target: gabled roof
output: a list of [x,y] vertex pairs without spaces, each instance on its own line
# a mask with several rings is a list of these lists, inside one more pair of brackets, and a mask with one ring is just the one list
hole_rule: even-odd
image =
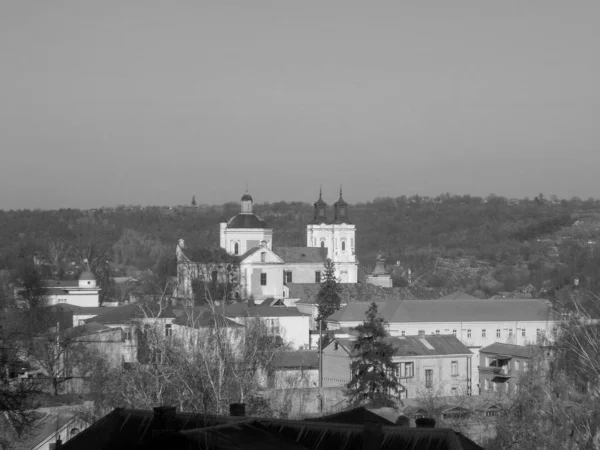
[[480,353],[502,355],[525,358],[531,358],[535,353],[537,349],[532,346],[523,346],[510,344],[500,343],[494,343],[490,345],[480,349]]
[[[440,335],[414,336],[392,337],[385,338],[385,341],[393,346],[394,350],[394,356],[399,357],[424,356],[465,355],[472,355],[472,353],[456,336],[452,335]],[[354,339],[346,339],[336,338],[327,347],[332,346],[336,342],[340,345],[351,355],[353,351]]]
[[191,311],[185,310],[174,310],[174,314],[177,316],[173,323],[178,325],[196,328],[212,328],[218,326],[218,327],[235,328],[244,328],[244,325],[238,323],[226,317],[221,314],[215,313],[211,310],[206,308],[195,307]]
[[[138,302],[119,307],[106,308],[106,312],[105,312],[85,321],[88,322],[96,322],[102,324],[124,324],[136,319],[140,319],[145,317],[143,308],[148,308],[154,312],[158,312],[158,305],[151,302]],[[175,316],[172,307],[168,306],[164,307],[159,318],[174,318]]]
[[[305,421],[244,417],[205,416],[198,414],[177,413],[167,431],[160,432],[161,428],[158,420],[151,411],[140,411],[118,408],[96,422],[63,445],[63,449],[110,450],[165,448],[175,450],[195,448],[216,450],[261,448],[267,450],[315,450],[319,449],[358,450],[364,448],[365,427],[364,422],[359,424],[338,423],[325,421]],[[478,450],[483,449],[462,434],[446,428],[401,428],[394,426],[382,426],[380,436],[386,448],[453,450],[471,449]]]
[[[238,257],[239,262],[241,263],[248,258],[259,251],[264,252],[266,252],[272,254],[277,260],[276,264],[277,263],[283,263],[283,259],[272,250],[265,246],[256,246],[248,250],[243,254],[239,256]],[[273,262],[270,263],[273,264]]]
[[327,258],[327,249],[319,247],[275,247],[274,252],[286,263],[320,263],[324,264]]
[[249,213],[240,213],[235,216],[228,221],[227,226],[228,229],[265,229],[269,227],[266,222],[258,218],[255,214]]
[[225,307],[224,316],[229,317],[291,317],[298,316],[296,317],[309,316],[308,314],[301,313],[296,307],[278,307],[262,305],[248,306],[247,303],[237,303]]
[[273,362],[274,367],[277,368],[316,369],[319,365],[319,356],[317,351],[285,351],[287,352],[282,352],[276,355]]
[[[422,322],[441,322],[530,321],[544,321],[552,319],[548,302],[540,299],[502,299],[486,300],[478,299],[474,300],[468,299],[442,300],[404,300],[381,302],[377,302],[379,314],[390,324],[399,323]],[[327,322],[364,322],[366,312],[371,304],[366,302],[347,304],[328,318]]]

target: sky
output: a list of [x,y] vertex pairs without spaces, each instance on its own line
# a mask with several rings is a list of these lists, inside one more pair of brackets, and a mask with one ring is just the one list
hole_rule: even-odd
[[316,201],[320,185],[327,203],[336,201],[340,184],[349,203],[403,195],[471,194],[480,196],[533,197],[539,193],[561,197],[599,197],[600,119],[600,2],[580,0],[454,0],[410,1],[300,0],[169,0],[75,0],[3,0],[0,4],[0,209],[45,208],[91,208],[124,204],[157,205],[187,204],[194,194],[198,203],[215,204],[239,200],[247,185],[256,202]]

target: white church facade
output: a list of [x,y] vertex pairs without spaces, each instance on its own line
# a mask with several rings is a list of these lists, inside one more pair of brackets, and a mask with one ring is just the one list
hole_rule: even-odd
[[[344,201],[340,189],[340,198],[334,205],[334,216],[332,221],[327,218],[327,205],[320,194],[319,199],[314,205],[314,218],[307,226],[307,247],[273,247],[273,229],[253,213],[253,198],[247,193],[241,198],[241,212],[229,220],[220,222],[220,248],[235,260],[235,269],[229,271],[236,274],[236,281],[239,285],[239,295],[243,298],[253,297],[257,300],[274,299],[283,299],[289,296],[286,283],[320,283],[325,262],[329,258],[335,263],[336,277],[343,283],[356,283],[358,275],[358,264],[355,251],[355,225],[350,222],[348,216],[348,204]],[[191,279],[206,271],[206,264],[195,261],[190,253],[189,257],[182,239],[177,246],[178,276],[180,283],[180,296],[192,296]],[[210,269],[212,277],[222,277]]]

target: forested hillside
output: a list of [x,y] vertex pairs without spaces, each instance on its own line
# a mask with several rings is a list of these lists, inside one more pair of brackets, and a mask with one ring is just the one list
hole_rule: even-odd
[[[408,283],[407,269],[412,268],[411,282],[431,287],[462,288],[480,295],[490,295],[504,291],[512,292],[530,284],[537,290],[552,291],[569,284],[577,276],[586,287],[594,288],[600,271],[600,252],[596,250],[596,238],[600,233],[600,202],[593,200],[547,200],[541,195],[532,200],[507,199],[495,196],[484,198],[444,194],[435,198],[419,197],[378,198],[370,202],[350,205],[350,217],[357,227],[356,250],[362,269],[369,271],[380,248],[394,272],[396,284]],[[219,218],[233,216],[240,210],[237,202],[216,206],[137,207],[127,206],[80,211],[71,209],[50,211],[34,210],[0,211],[0,268],[11,269],[22,259],[34,254],[51,261],[67,263],[72,252],[91,251],[110,262],[111,269],[154,269],[172,258],[177,240],[183,238],[190,247],[218,246]],[[255,212],[274,228],[274,245],[305,245],[305,226],[312,218],[312,204],[278,202],[269,204],[255,204]],[[62,252],[56,252],[57,243]]]

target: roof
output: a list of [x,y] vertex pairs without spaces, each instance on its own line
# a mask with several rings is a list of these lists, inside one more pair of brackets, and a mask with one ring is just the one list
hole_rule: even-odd
[[327,258],[327,248],[317,247],[278,247],[273,250],[285,263],[320,263],[324,264]]
[[174,314],[177,316],[173,322],[174,324],[196,328],[211,328],[215,326],[233,328],[244,328],[244,325],[238,323],[220,314],[214,314],[210,309],[196,307],[190,311],[178,310],[174,310]]
[[494,343],[490,345],[480,349],[480,353],[484,353],[526,358],[531,358],[534,354],[536,350],[533,346],[523,346],[510,344],[498,343]]
[[[400,357],[421,356],[460,355],[470,355],[473,353],[455,336],[452,334],[448,335],[428,335],[423,337],[417,336],[391,337],[385,338],[385,341],[393,346],[394,350],[394,356]],[[337,342],[350,353],[352,353],[353,344],[356,340],[339,338],[333,340]]]
[[[62,412],[35,412],[32,426],[23,438],[12,441],[14,450],[28,450],[34,448],[59,430],[67,424],[78,419],[74,413]],[[1,425],[0,429],[4,429]]]
[[286,307],[261,305],[249,306],[245,303],[236,303],[225,307],[224,316],[229,317],[295,317],[310,316],[307,314],[302,313],[295,307]]
[[187,249],[188,248],[182,249],[185,256],[188,257],[191,261],[201,263],[238,263],[238,257],[230,255],[222,248],[218,247],[201,247],[203,248]]
[[462,299],[466,299],[477,300],[478,298],[467,293],[462,291],[459,291],[440,297],[439,300],[449,300]]
[[[426,322],[482,322],[491,321],[495,322],[504,321],[545,321],[551,319],[550,306],[546,300],[536,299],[497,299],[491,300],[469,299],[439,300],[404,300],[381,302],[377,302],[379,314],[389,323]],[[365,320],[365,314],[371,303],[362,302],[360,303],[350,303],[341,308],[328,318],[328,322],[361,322]]]
[[273,363],[275,368],[304,368],[317,369],[319,365],[319,356],[317,351],[289,351],[283,352],[275,356]]
[[81,281],[96,280],[96,278],[92,272],[88,271],[83,271],[79,277],[80,282]]
[[242,228],[246,229],[250,228],[259,229],[264,229],[269,227],[266,222],[258,218],[255,214],[249,213],[240,213],[235,216],[229,220],[227,224],[227,228],[234,229],[238,229]]
[[[142,307],[146,307],[153,311],[157,310],[158,305],[151,302],[136,302],[124,306],[107,308],[105,312],[85,321],[88,322],[96,322],[102,324],[124,324],[136,319],[140,319],[145,317]],[[172,307],[165,307],[161,313],[160,318],[174,318],[175,316]]]
[[59,304],[46,306],[49,308],[59,311],[71,311],[75,315],[98,315],[108,311],[115,308],[109,307],[83,307],[66,303],[61,303]]
[[251,195],[247,193],[246,193],[242,196],[241,201],[253,201],[253,199]]
[[349,424],[363,424],[367,422],[374,423],[379,423],[383,425],[394,426],[395,423],[379,415],[362,406],[338,413],[315,418],[308,419],[308,420],[318,422],[340,423]]
[[74,338],[98,333],[107,331],[111,331],[120,330],[119,328],[112,328],[102,324],[95,322],[87,322],[82,325],[66,329],[63,333],[64,336]]
[[[192,448],[218,450],[235,448],[240,449],[260,448],[267,450],[314,450],[319,449],[362,450],[364,445],[365,423],[338,423],[326,420],[316,421],[305,421],[244,417],[206,416],[198,414],[177,413],[167,431],[156,432],[161,429],[159,421],[151,411],[140,411],[118,408],[96,422],[63,445],[63,450],[80,449],[95,450],[106,449],[117,450],[133,448],[139,449],[168,448],[175,450]],[[402,428],[394,426],[382,426],[380,435],[387,448],[408,448],[448,450],[478,450],[482,448],[460,433],[446,428]]]

